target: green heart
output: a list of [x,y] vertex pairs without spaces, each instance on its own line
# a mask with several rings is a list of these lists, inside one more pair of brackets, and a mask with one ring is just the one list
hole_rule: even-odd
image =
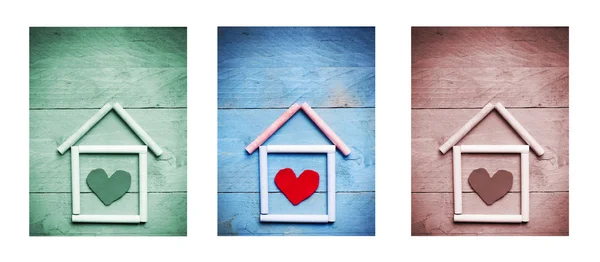
[[87,177],[86,181],[91,191],[95,193],[99,199],[103,202],[105,206],[109,205],[120,198],[129,190],[131,182],[131,175],[127,172],[122,170],[118,170],[109,178],[106,172],[102,169],[96,169],[91,171]]

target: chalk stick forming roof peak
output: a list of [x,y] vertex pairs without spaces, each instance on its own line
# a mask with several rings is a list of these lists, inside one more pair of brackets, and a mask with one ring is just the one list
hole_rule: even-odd
[[495,106],[489,103],[453,135],[443,144],[440,146],[439,150],[444,154],[457,143],[473,128],[493,110],[496,109],[500,114],[520,136],[531,148],[539,157],[545,153],[543,148],[512,115],[507,110],[499,101]]
[[64,154],[67,151],[93,127],[111,111],[114,109],[119,117],[123,119],[124,121],[151,150],[156,156],[159,156],[164,152],[158,145],[137,123],[125,110],[120,104],[116,103],[114,105],[107,103],[86,122],[74,133],[57,148],[60,154]]
[[306,102],[301,105],[295,103],[283,114],[264,131],[253,141],[246,147],[246,151],[251,154],[261,145],[295,114],[301,109],[302,109],[315,124],[328,138],[342,153],[345,156],[349,155],[351,151],[350,149],[335,133],[318,115]]

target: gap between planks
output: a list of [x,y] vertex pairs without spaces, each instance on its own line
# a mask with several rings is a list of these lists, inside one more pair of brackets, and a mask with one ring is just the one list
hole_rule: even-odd
[[[273,109],[289,109],[289,107],[272,107],[252,108],[242,107],[238,108],[226,107],[219,107],[218,110],[254,110]],[[364,106],[350,107],[315,107],[311,106],[311,108],[316,109],[375,109],[375,107],[368,107]]]
[[[375,193],[375,191],[336,191],[336,193],[348,194],[361,193]],[[239,191],[235,192],[216,192],[219,194],[259,194],[259,192],[242,192]],[[279,194],[282,192],[278,191],[270,191],[267,193],[272,194]],[[320,193],[324,194],[328,192],[326,191],[316,191],[313,193]]]
[[[183,194],[187,193],[187,191],[147,191],[148,194]],[[73,192],[29,192],[29,194],[70,194]],[[93,194],[93,192],[80,192],[80,194]],[[128,193],[133,194],[137,194],[140,192],[136,191],[133,191],[135,192],[125,192]]]
[[[468,109],[477,109],[481,110],[482,107],[460,107],[452,108],[442,107],[438,108],[432,107],[421,107],[417,108],[411,108],[411,110],[426,110],[435,109],[446,110],[450,110],[457,109],[455,110]],[[507,109],[569,109],[569,107],[565,107],[559,106],[561,107],[504,107]]]
[[[411,192],[411,194],[438,194],[443,193],[452,194],[455,192],[449,191],[443,191],[435,192],[431,191],[433,192]],[[531,190],[528,192],[533,193],[569,193],[569,191],[531,191]],[[468,194],[472,194],[476,192],[472,191],[463,191],[462,193]],[[509,191],[509,193],[519,193],[522,191]]]
[[[54,110],[97,110],[100,108],[98,107],[90,107],[70,108],[41,108],[37,107],[35,108],[29,108],[29,110],[35,111]],[[187,107],[122,107],[125,109],[187,109]]]

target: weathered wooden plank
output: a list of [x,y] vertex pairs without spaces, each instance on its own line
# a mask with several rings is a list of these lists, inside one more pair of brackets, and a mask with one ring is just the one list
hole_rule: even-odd
[[275,107],[286,108],[295,102],[307,102],[313,107],[375,107],[375,67],[301,67],[299,68],[219,68],[218,93],[218,108],[271,108]]
[[[56,149],[61,143],[84,123],[97,110],[89,109],[80,110],[30,110],[30,192],[71,192],[70,151],[61,156]],[[148,192],[182,192],[187,190],[187,121],[185,109],[126,109],[131,115],[160,146],[166,152],[157,159],[152,153],[148,153]],[[142,144],[141,140],[126,125],[115,112],[111,112],[88,132],[77,144],[125,145],[132,144]],[[117,157],[101,154],[82,154],[82,175],[88,176],[84,171],[96,168],[107,168],[113,171],[118,167],[128,168],[133,177],[131,192],[137,192],[137,157]],[[82,192],[87,192],[87,186],[81,186]]]
[[306,68],[321,67],[375,67],[375,27],[251,27],[247,28],[239,27],[219,27],[218,32],[218,68],[279,68],[302,67]]
[[[218,193],[218,235],[371,235],[375,235],[375,192],[364,192],[362,193],[337,193],[336,199],[337,205],[336,222],[327,224],[300,224],[278,223],[259,223],[259,197],[257,193]],[[275,194],[270,194],[270,208],[276,206],[281,207],[281,212],[292,212],[289,201],[283,197],[271,197]],[[310,197],[324,198],[322,192]],[[324,212],[325,208],[320,209],[314,212]]]
[[[244,149],[250,142],[284,112],[286,109],[264,109],[242,110],[234,109],[232,110],[218,110],[218,192],[258,192],[259,186],[259,173],[258,152],[250,155]],[[336,152],[336,190],[341,191],[375,191],[375,139],[374,135],[375,123],[374,109],[370,108],[352,109],[343,109],[319,109],[315,110],[323,119],[351,149],[352,153],[345,158],[341,153]],[[303,112],[299,111],[277,132],[264,144],[332,144]],[[270,175],[274,175],[278,168],[293,167],[297,173],[307,168],[319,168],[325,170],[324,161],[319,162],[319,155],[301,155],[273,156],[269,155],[269,160],[273,159],[272,164],[268,164]],[[270,190],[275,190],[271,184]]]
[[[452,192],[452,154],[442,155],[437,148],[476,113],[479,109],[425,109],[423,110],[412,110],[412,156],[411,161],[412,167],[412,192]],[[514,116],[544,148],[546,152],[539,158],[530,153],[530,191],[569,191],[568,179],[569,161],[569,114],[568,109],[560,109],[508,109]],[[471,131],[459,144],[525,144],[496,111],[492,111],[489,116]],[[501,160],[497,157],[486,155],[463,155],[467,158],[463,167],[463,181],[473,169],[481,167],[488,168],[489,173],[501,168],[511,168],[515,174],[519,172],[510,157]],[[518,190],[519,186],[515,184],[512,190]],[[463,184],[463,190],[469,186]]]
[[187,28],[88,28],[44,28],[30,28],[30,69],[51,68],[69,68],[73,69],[88,68],[145,68],[186,67],[187,45]]
[[[30,193],[30,211],[29,215],[30,225],[29,230],[31,236],[48,235],[187,235],[187,198],[186,193],[149,193],[148,198],[148,222],[144,224],[100,224],[84,224],[71,222],[71,193]],[[116,201],[113,205],[106,207],[98,201],[93,201],[95,197],[92,193],[82,193],[82,213],[88,212],[98,214],[107,212],[103,214],[134,214],[138,207],[137,201],[137,194],[126,194],[122,200]]]
[[477,28],[458,28],[443,27],[439,28],[412,28],[412,68],[432,68],[442,67],[461,68],[484,67],[568,67],[568,28],[487,28],[483,27]]
[[491,100],[501,101],[504,106],[509,107],[569,107],[569,72],[568,67],[531,67],[515,68],[483,67],[481,68],[412,68],[412,87],[411,96],[412,108],[480,108]]
[[30,94],[29,98],[30,108],[99,108],[108,102],[117,102],[125,107],[186,107],[187,85],[187,75],[185,67],[169,68],[152,68],[121,67],[117,68],[54,68],[30,69]]
[[[460,223],[453,223],[453,198],[452,193],[412,193],[411,231],[413,235],[498,235],[569,235],[569,192],[555,192],[553,193],[530,193],[530,222],[522,224]],[[510,213],[519,211],[519,193],[512,193],[489,207],[484,204],[475,193],[464,193],[463,198],[463,208],[470,208],[464,210],[464,213],[471,212]]]

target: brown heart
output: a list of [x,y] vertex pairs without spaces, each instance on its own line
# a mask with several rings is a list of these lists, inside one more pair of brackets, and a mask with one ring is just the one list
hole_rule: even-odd
[[484,168],[480,168],[473,171],[470,175],[468,179],[469,184],[472,188],[488,206],[492,204],[503,197],[508,193],[512,186],[513,180],[513,174],[505,170],[500,170],[495,173],[493,177],[490,177],[489,173]]

